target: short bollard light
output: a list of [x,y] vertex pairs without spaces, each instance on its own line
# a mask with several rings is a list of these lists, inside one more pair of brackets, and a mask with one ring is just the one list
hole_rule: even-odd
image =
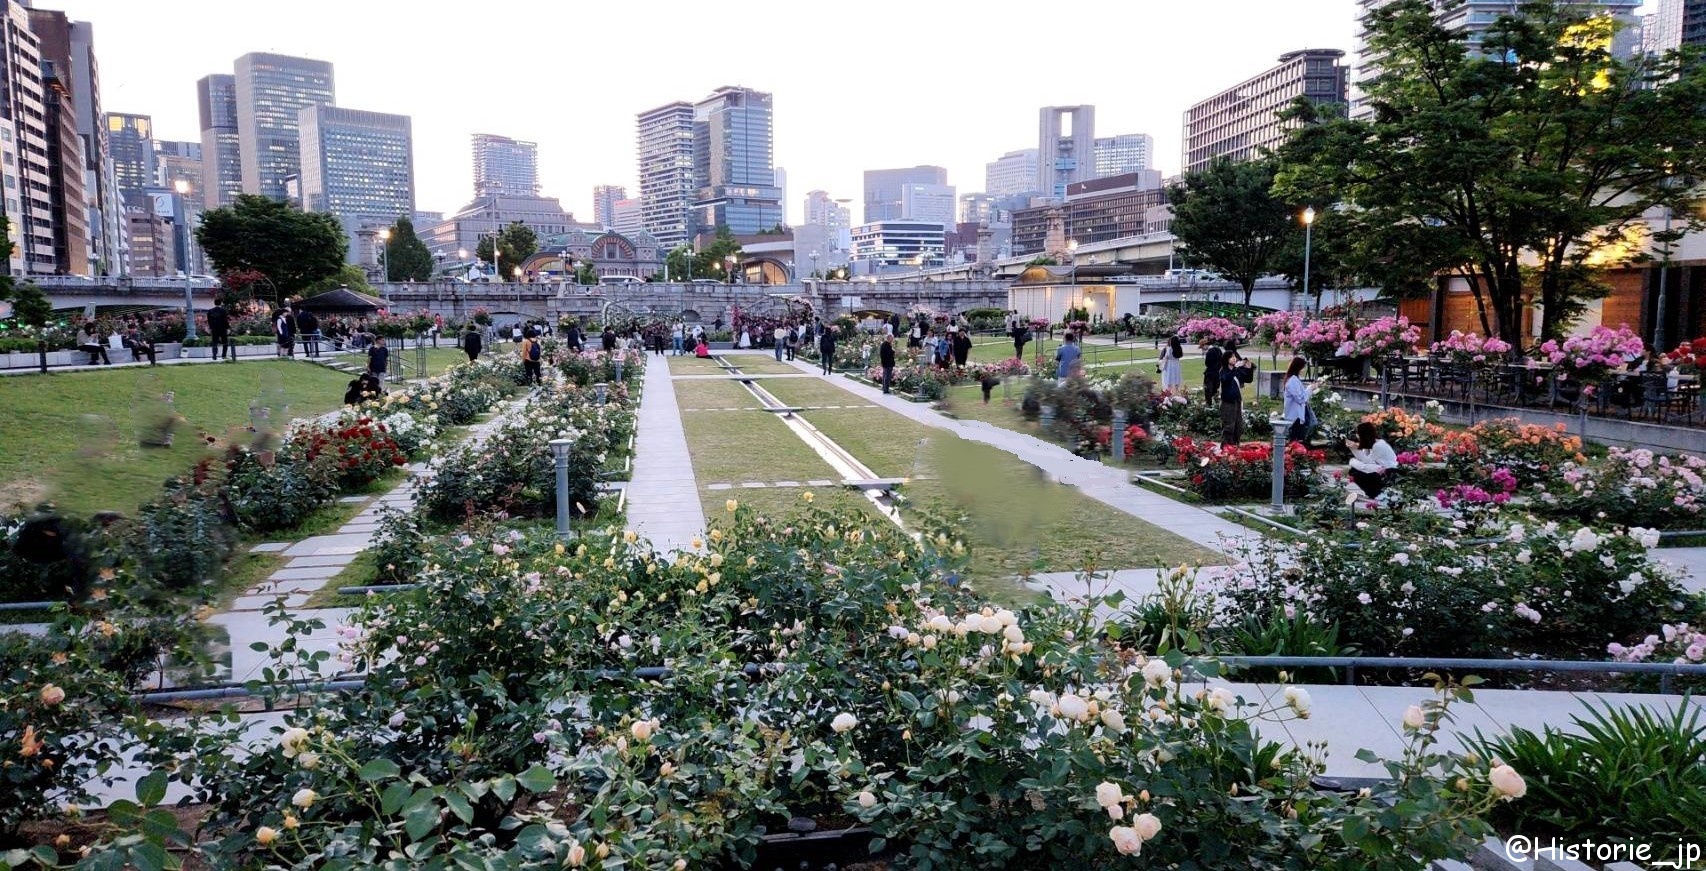
[[1115,409],[1112,413],[1112,422],[1110,434],[1110,452],[1114,460],[1122,462],[1125,458],[1125,437],[1127,414],[1124,409]]
[[1054,404],[1041,404],[1039,422],[1042,428],[1046,430],[1052,427],[1055,419],[1056,411]]
[[571,439],[560,438],[549,441],[549,445],[554,462],[556,479],[556,532],[559,538],[566,540],[572,537],[570,524],[569,473],[568,465],[569,453],[572,443]]
[[1285,510],[1284,498],[1286,470],[1286,451],[1288,444],[1288,430],[1291,422],[1282,418],[1271,418],[1270,423],[1273,428],[1273,471],[1271,509],[1277,513]]
[[619,357],[613,361],[614,375],[615,380],[619,382],[623,380],[624,363],[620,357]]
[[604,406],[607,400],[607,395],[608,385],[602,381],[594,385],[597,403]]

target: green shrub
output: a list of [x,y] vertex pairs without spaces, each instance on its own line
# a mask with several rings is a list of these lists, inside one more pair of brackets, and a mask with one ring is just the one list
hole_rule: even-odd
[[197,591],[221,576],[224,563],[234,543],[233,529],[226,523],[218,489],[211,482],[177,478],[169,481],[162,497],[144,505],[126,529],[126,550],[135,561],[139,576],[171,590]]
[[257,452],[235,447],[226,460],[226,498],[233,518],[242,529],[254,532],[294,529],[337,494],[337,476],[334,457],[328,453],[310,460],[302,446],[288,441],[278,452]]

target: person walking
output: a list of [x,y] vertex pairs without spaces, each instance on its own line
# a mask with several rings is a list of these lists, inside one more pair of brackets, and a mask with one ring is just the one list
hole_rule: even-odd
[[542,383],[542,346],[540,341],[530,336],[524,338],[519,347],[519,351],[524,367],[524,383],[535,385]]
[[97,361],[102,365],[111,365],[111,361],[107,351],[107,346],[102,340],[94,321],[88,321],[83,324],[79,341],[78,349],[89,354],[88,365],[96,365]]
[[482,338],[475,324],[469,323],[462,337],[462,347],[468,358],[469,362],[476,362],[482,349]]
[[274,325],[278,356],[294,358],[295,321],[290,306],[285,306],[279,313],[275,320]]
[[584,341],[581,329],[578,320],[570,324],[566,332],[565,341],[571,351],[578,354],[583,350]]
[[382,384],[388,371],[389,355],[385,337],[381,335],[375,337],[372,344],[367,351],[368,364],[367,371],[378,383]]
[[1301,379],[1301,374],[1308,364],[1303,356],[1295,356],[1288,367],[1283,393],[1283,416],[1289,423],[1287,438],[1288,442],[1300,442],[1307,450],[1309,446],[1310,430],[1309,419],[1312,415],[1309,405],[1311,390]]
[[1183,349],[1181,340],[1175,335],[1171,337],[1161,352],[1158,368],[1161,378],[1161,385],[1164,392],[1183,393],[1182,367]]
[[954,355],[956,366],[963,369],[967,364],[973,344],[968,332],[964,330],[958,330],[955,335]]
[[819,340],[820,361],[822,369],[822,373],[826,376],[832,374],[836,342],[835,330],[833,326],[824,330]]
[[1032,334],[1028,324],[1021,323],[1015,315],[1015,324],[1012,335],[1015,351],[1015,359],[1022,362],[1024,357],[1024,348],[1032,338]]
[[1057,363],[1056,379],[1064,380],[1075,373],[1078,368],[1082,353],[1075,334],[1071,332],[1067,332],[1064,337],[1064,342],[1057,351],[1056,357]]
[[1221,441],[1225,447],[1234,447],[1241,443],[1243,428],[1242,387],[1253,379],[1253,372],[1249,362],[1241,357],[1236,350],[1227,350],[1218,374],[1219,380],[1220,413],[1222,426]]
[[921,323],[915,320],[908,334],[908,342],[907,347],[910,349],[915,349],[923,347],[923,340],[926,333]]
[[616,350],[617,344],[617,336],[612,327],[606,326],[600,336],[600,341],[602,350],[608,353]]
[[217,361],[226,357],[235,360],[234,346],[230,334],[230,314],[221,299],[216,299],[214,305],[208,311],[206,317],[209,329],[210,338],[213,348],[213,359]]
[[882,392],[890,395],[895,365],[895,353],[892,336],[885,335],[882,339],[879,349],[879,361],[882,371]]
[[1205,338],[1198,346],[1203,349],[1204,361],[1205,365],[1203,386],[1206,401],[1213,403],[1216,399],[1220,386],[1220,379],[1221,371],[1226,361],[1228,352],[1213,344]]
[[777,361],[782,362],[785,348],[787,342],[788,330],[779,321],[773,331],[774,356]]

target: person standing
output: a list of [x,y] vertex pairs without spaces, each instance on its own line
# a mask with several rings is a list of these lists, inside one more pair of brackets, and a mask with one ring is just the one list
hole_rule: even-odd
[[278,356],[287,356],[294,359],[295,320],[290,306],[286,306],[279,312],[274,324]]
[[1019,321],[1015,314],[1015,324],[1012,335],[1015,351],[1015,359],[1022,362],[1024,357],[1023,350],[1025,346],[1031,339],[1032,335],[1028,325]]
[[569,325],[565,337],[565,341],[572,352],[579,353],[582,351],[584,342],[582,332],[578,320]]
[[775,358],[778,362],[782,361],[785,348],[787,343],[788,331],[779,321],[773,331],[774,354]]
[[1220,414],[1222,427],[1221,442],[1225,447],[1234,447],[1241,443],[1243,431],[1242,388],[1253,379],[1253,372],[1249,362],[1243,359],[1236,350],[1227,350],[1219,371]]
[[820,360],[822,372],[826,376],[832,374],[836,341],[834,326],[823,331],[819,341]]
[[1228,352],[1223,350],[1205,338],[1199,345],[1203,350],[1205,367],[1204,374],[1204,385],[1205,401],[1214,402],[1220,387],[1220,379],[1221,371],[1226,361]]
[[477,361],[482,348],[482,340],[476,325],[469,323],[462,337],[462,345],[470,363]]
[[887,394],[891,393],[891,388],[895,366],[895,353],[892,336],[885,335],[882,339],[879,349],[879,361],[882,371],[882,393]]
[[213,360],[219,360],[227,356],[235,360],[234,347],[230,335],[230,315],[224,304],[222,299],[216,299],[213,307],[208,310],[206,317],[209,329],[210,338],[213,348]]
[[1287,438],[1288,442],[1300,442],[1307,449],[1309,445],[1310,430],[1309,423],[1310,409],[1309,411],[1310,388],[1301,380],[1301,374],[1307,365],[1306,359],[1301,356],[1295,356],[1288,367],[1283,393],[1283,417],[1290,423]]
[[524,381],[529,384],[536,385],[542,383],[542,345],[538,339],[531,337],[525,337],[520,346],[520,353],[524,367]]
[[1064,337],[1064,342],[1057,351],[1057,379],[1063,380],[1075,373],[1081,358],[1081,353],[1075,334],[1071,332],[1067,332]]
[[684,324],[678,320],[673,323],[671,330],[672,345],[674,356],[680,356],[684,353],[685,337],[685,331]]
[[305,310],[297,312],[296,319],[297,331],[303,341],[305,349],[305,356],[312,358],[320,356],[318,346],[320,337],[318,319],[312,312]]
[[600,339],[602,348],[606,353],[615,351],[617,346],[617,336],[613,328],[607,325],[601,334]]
[[956,366],[963,369],[967,364],[973,344],[968,332],[964,330],[958,330],[955,335],[954,355]]
[[1168,343],[1162,349],[1158,369],[1161,376],[1161,384],[1164,392],[1183,393],[1182,367],[1183,345],[1176,335],[1169,338]]
[[367,371],[377,381],[382,384],[388,371],[389,353],[384,336],[376,336],[367,351],[368,362]]

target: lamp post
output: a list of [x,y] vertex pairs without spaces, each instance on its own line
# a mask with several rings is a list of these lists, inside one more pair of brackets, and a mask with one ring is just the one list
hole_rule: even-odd
[[813,264],[813,278],[818,279],[822,277],[818,275],[818,262],[820,258],[820,253],[815,250],[810,252],[809,256]]
[[187,180],[179,179],[174,182],[174,187],[179,197],[180,208],[183,212],[182,228],[184,235],[184,275],[185,285],[184,294],[186,314],[185,335],[185,342],[197,339],[198,335],[196,327],[193,294],[191,247],[193,243],[189,225],[190,208],[188,198],[190,186]]
[[728,283],[733,284],[735,267],[737,261],[735,255],[731,254],[725,257],[726,269]]
[[[1303,291],[1307,299],[1310,291],[1310,262],[1312,242],[1312,226],[1316,216],[1316,211],[1312,207],[1308,207],[1303,211],[1302,219],[1305,226],[1306,236],[1303,278]],[[1318,299],[1315,306],[1315,312],[1317,316],[1321,313]]]
[[[1664,353],[1666,349],[1666,308],[1668,268],[1671,257],[1672,242],[1668,239],[1673,212],[1672,207],[1667,203],[1665,207],[1664,232],[1667,236],[1660,268],[1658,292],[1655,308],[1655,326],[1653,348],[1656,352]],[[1665,185],[1668,191],[1670,179],[1666,179]]]
[[381,244],[380,256],[381,260],[381,274],[380,278],[381,282],[389,283],[388,260],[388,244],[391,237],[391,232],[390,228],[382,228],[377,234]]
[[560,539],[567,540],[571,538],[568,484],[568,455],[573,442],[565,437],[551,440],[548,444],[554,461],[556,485],[556,533]]

